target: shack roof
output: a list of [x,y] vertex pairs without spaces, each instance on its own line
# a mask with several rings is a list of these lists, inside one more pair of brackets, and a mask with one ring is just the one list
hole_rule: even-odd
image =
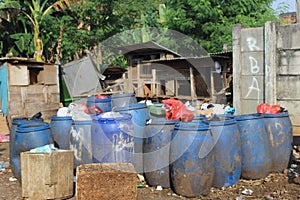
[[150,42],[141,43],[125,46],[118,47],[116,48],[122,51],[124,55],[133,54],[147,54],[159,51],[164,52],[168,52],[178,57],[181,57],[181,55],[176,52],[173,51],[153,41],[148,41]]
[[54,65],[51,63],[39,62],[37,61],[33,58],[17,57],[1,57],[0,59],[0,63],[6,63],[4,62],[13,63],[17,63],[15,64],[21,63],[25,63],[35,65],[40,65],[49,64]]

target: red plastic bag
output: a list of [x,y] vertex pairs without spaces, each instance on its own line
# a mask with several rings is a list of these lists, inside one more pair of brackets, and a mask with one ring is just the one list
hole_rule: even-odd
[[166,113],[166,119],[169,120],[180,120],[184,122],[188,122],[193,120],[194,116],[193,112],[187,109],[185,105],[181,101],[170,98],[172,99],[162,100],[163,104],[164,102],[164,106]]
[[266,104],[262,103],[264,104],[259,104],[257,107],[257,112],[260,113],[265,114],[267,111],[269,107],[269,104]]
[[276,114],[280,113],[281,109],[280,105],[273,105],[265,104],[261,104],[257,106],[257,112],[259,113],[266,114],[264,113],[271,114]]

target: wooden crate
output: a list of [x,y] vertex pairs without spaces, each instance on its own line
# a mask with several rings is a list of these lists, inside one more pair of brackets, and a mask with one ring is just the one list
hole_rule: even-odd
[[76,178],[77,176],[76,185],[76,196],[77,200],[87,200],[85,199],[94,200],[112,200],[110,199],[119,200],[133,200],[137,198],[137,174],[132,164],[130,163],[101,163],[97,164],[86,164],[78,166],[76,170]]
[[73,196],[74,190],[74,173],[73,169],[74,163],[74,152],[69,150],[59,150],[52,153],[41,153],[21,152],[21,172],[22,176],[21,180],[22,186],[22,197],[25,199],[30,199],[34,200],[39,199],[65,199]]

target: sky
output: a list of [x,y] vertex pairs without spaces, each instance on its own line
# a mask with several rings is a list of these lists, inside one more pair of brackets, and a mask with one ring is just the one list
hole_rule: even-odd
[[276,10],[277,10],[278,7],[288,6],[289,8],[285,11],[288,12],[296,12],[296,0],[274,0],[273,5],[272,3],[272,8]]

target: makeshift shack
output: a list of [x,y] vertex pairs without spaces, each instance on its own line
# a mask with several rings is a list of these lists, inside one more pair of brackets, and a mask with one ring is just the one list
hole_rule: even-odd
[[55,65],[45,63],[26,58],[10,57],[0,58],[1,65],[0,68],[0,92],[1,111],[7,118],[10,127],[12,119],[16,117],[32,117],[35,113],[41,112],[44,119],[49,120],[52,115],[56,114],[60,101],[60,97],[58,73],[58,67]]
[[148,97],[153,98],[170,98],[170,97],[188,100],[192,100],[208,98],[213,98],[216,92],[222,89],[225,85],[220,73],[219,74],[215,72],[215,67],[214,58],[218,58],[218,60],[222,60],[222,64],[225,62],[229,62],[230,57],[214,56],[206,55],[198,57],[189,57],[183,56],[167,48],[152,41],[149,42],[125,46],[117,47],[127,59],[128,65],[128,70],[124,73],[122,78],[117,79],[114,81],[110,80],[109,83],[111,86],[116,85],[120,87],[111,87],[114,89],[118,89],[122,92],[134,92],[138,98],[144,98]]

